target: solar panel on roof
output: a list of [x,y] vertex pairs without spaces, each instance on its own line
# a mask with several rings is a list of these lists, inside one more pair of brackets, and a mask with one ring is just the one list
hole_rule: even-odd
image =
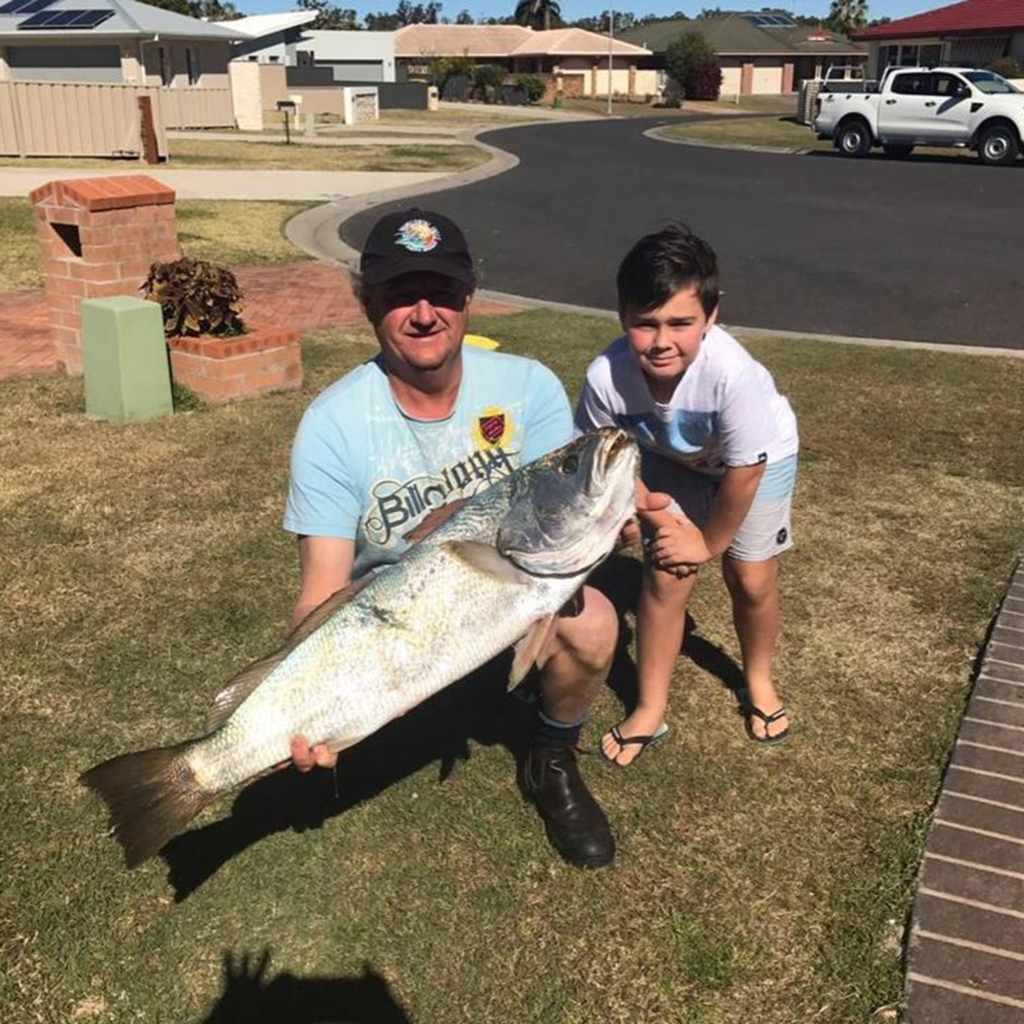
[[17,30],[51,30],[72,28],[77,29],[92,29],[114,15],[113,10],[92,9],[80,10],[43,11],[18,24]]
[[53,4],[57,0],[11,0],[0,8],[0,14],[30,14],[40,11]]

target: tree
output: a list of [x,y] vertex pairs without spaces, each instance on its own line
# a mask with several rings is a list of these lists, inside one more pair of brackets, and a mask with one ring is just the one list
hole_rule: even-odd
[[219,0],[141,0],[152,6],[194,18],[212,21],[220,21],[235,20],[243,16],[232,3]]
[[518,0],[515,10],[514,17],[515,24],[539,30],[548,30],[553,27],[559,27],[563,24],[561,16],[560,4],[556,0]]
[[677,83],[686,98],[698,100],[718,100],[722,78],[721,68],[713,47],[700,32],[691,30],[683,34],[667,47],[665,57],[666,67],[673,80]]
[[412,3],[408,0],[400,0],[394,13],[379,12],[367,14],[365,18],[366,27],[373,31],[391,31],[412,24],[437,24],[442,6],[438,0],[430,0],[426,3]]
[[[606,34],[608,30],[610,12],[606,10],[601,15],[581,18],[571,23],[572,26],[599,33]],[[616,11],[614,15],[614,31],[616,35],[635,27],[637,23],[636,16],[631,13]]]
[[464,9],[459,12],[455,20],[455,24],[460,25],[470,25],[474,24],[474,20],[469,11]]
[[297,6],[300,10],[317,12],[317,18],[306,27],[313,30],[359,30],[359,22],[355,11],[351,9],[342,9],[332,4],[327,0],[297,0]]
[[832,0],[830,11],[825,21],[825,27],[844,35],[848,35],[866,26],[868,19],[868,5],[866,0]]

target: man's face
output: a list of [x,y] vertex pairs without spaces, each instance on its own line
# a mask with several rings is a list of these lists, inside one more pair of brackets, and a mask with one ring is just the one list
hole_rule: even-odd
[[627,308],[620,316],[633,353],[645,375],[655,383],[668,384],[679,379],[696,358],[704,335],[717,319],[717,308],[709,315],[705,313],[694,286],[688,286],[674,293],[665,304],[658,308],[641,312]]
[[373,325],[387,363],[426,372],[439,369],[457,358],[468,324],[471,288],[457,280],[431,272],[415,272],[399,276],[374,287],[369,302],[367,313]]

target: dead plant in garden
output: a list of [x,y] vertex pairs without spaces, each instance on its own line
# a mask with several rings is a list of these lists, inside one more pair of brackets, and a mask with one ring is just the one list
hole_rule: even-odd
[[209,335],[214,336],[234,336],[246,332],[241,316],[241,292],[236,278],[230,270],[204,260],[184,257],[175,261],[154,263],[143,286],[145,298],[161,305],[165,333],[168,337]]

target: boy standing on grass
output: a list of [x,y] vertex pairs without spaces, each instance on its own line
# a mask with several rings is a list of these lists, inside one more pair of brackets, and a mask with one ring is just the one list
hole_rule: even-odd
[[764,744],[782,743],[789,735],[789,720],[772,680],[772,662],[779,626],[777,555],[792,546],[790,508],[797,467],[798,436],[795,418],[787,400],[777,392],[772,377],[730,334],[716,325],[719,303],[717,259],[710,246],[683,226],[674,225],[641,239],[624,258],[617,275],[619,314],[625,333],[590,364],[575,418],[580,430],[616,425],[633,433],[643,454],[638,499],[646,552],[645,568],[637,612],[638,707],[602,738],[602,751],[607,760],[624,768],[667,731],[665,716],[674,663],[682,644],[686,608],[701,565],[720,555],[742,654],[746,688],[739,696],[750,738]]

